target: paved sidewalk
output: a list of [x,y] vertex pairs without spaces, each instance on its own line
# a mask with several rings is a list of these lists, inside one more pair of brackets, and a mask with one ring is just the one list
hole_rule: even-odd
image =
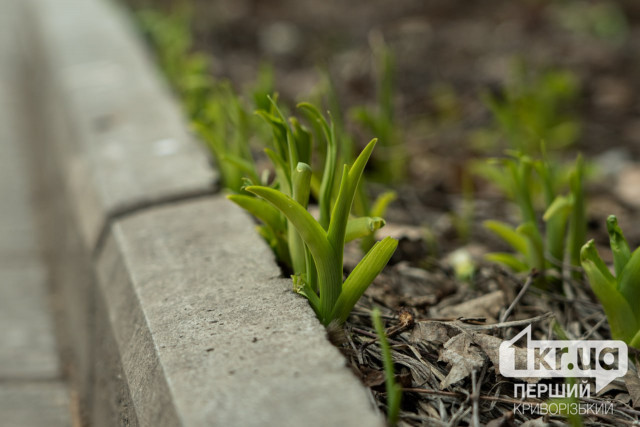
[[54,427],[71,425],[68,388],[62,378],[59,358],[55,340],[53,320],[50,307],[44,266],[39,258],[36,228],[28,170],[25,125],[24,102],[18,95],[19,51],[20,45],[18,35],[16,1],[0,0],[0,109],[0,425],[25,427],[36,426]]

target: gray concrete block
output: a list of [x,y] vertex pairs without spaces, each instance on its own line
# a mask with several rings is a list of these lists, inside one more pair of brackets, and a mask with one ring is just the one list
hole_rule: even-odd
[[104,300],[124,372],[138,420],[141,425],[310,426],[339,425],[343,426],[382,425],[381,419],[370,406],[365,390],[345,365],[345,359],[326,339],[324,330],[305,300],[292,292],[290,280],[281,278],[271,252],[253,229],[253,223],[241,210],[222,197],[209,200],[182,203],[135,215],[116,223],[98,262],[99,298]]
[[52,151],[65,175],[64,180],[72,195],[71,202],[77,211],[83,238],[88,247],[93,248],[109,217],[120,212],[178,197],[212,191],[215,175],[203,150],[191,136],[177,105],[147,57],[129,24],[114,6],[103,0],[30,0],[32,23],[39,34],[37,47],[44,83],[43,98],[45,119],[53,130],[43,149]]
[[25,383],[0,383],[0,423],[4,426],[37,427],[68,427],[72,426],[69,404],[69,393],[65,386],[58,382],[27,382]]

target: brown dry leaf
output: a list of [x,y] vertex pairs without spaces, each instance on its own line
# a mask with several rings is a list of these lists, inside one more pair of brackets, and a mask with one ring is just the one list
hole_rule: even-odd
[[456,333],[449,335],[449,328],[442,323],[434,321],[420,321],[415,324],[410,335],[410,342],[415,343],[425,341],[439,345],[443,344],[449,340],[451,336],[456,334]]
[[496,320],[501,308],[503,308],[505,303],[505,297],[503,291],[495,291],[474,299],[456,305],[443,308],[439,311],[440,315],[444,317],[482,317],[488,320]]
[[629,366],[628,370],[624,377],[624,381],[627,387],[627,389],[631,397],[632,403],[634,408],[640,408],[640,377],[636,371],[633,366]]
[[[485,334],[475,333],[473,336],[473,342],[480,347],[489,358],[494,365],[496,373],[500,374],[499,367],[499,349],[503,340],[499,338]],[[515,367],[518,369],[527,369],[527,350],[523,348],[515,347]],[[530,383],[535,383],[539,382],[540,378],[520,378]]]
[[384,371],[377,370],[366,367],[362,367],[360,370],[361,375],[361,379],[363,383],[366,387],[373,387],[382,385],[385,381],[385,375]]
[[444,344],[444,348],[440,354],[439,360],[449,363],[451,367],[448,376],[440,383],[440,388],[444,389],[470,375],[472,371],[481,369],[485,361],[485,356],[477,347],[472,345],[472,337],[468,334],[462,333],[452,338]]

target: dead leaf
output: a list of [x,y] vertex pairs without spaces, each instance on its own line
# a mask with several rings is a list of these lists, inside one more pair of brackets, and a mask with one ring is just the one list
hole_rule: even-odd
[[485,361],[485,357],[478,347],[472,345],[472,338],[469,334],[463,333],[453,337],[444,344],[444,348],[440,354],[439,360],[446,362],[452,367],[445,379],[440,383],[440,388],[444,389],[470,375],[472,371],[481,369]]
[[384,371],[377,370],[366,367],[361,367],[361,379],[363,383],[366,387],[375,387],[384,384],[385,380],[385,375]]
[[640,377],[631,362],[628,370],[624,377],[624,381],[626,385],[632,401],[632,406],[635,408],[640,408]]
[[[503,341],[502,339],[485,334],[475,333],[473,336],[473,342],[481,348],[483,352],[487,355],[493,364],[496,371],[499,375],[499,348]],[[516,369],[527,369],[527,349],[518,347],[515,347],[515,365]],[[540,378],[520,378],[530,383],[535,383],[539,382]]]
[[443,308],[439,311],[440,315],[444,317],[483,317],[488,319],[486,320],[496,320],[499,313],[505,304],[505,299],[503,291],[495,291],[482,296],[456,305]]
[[450,340],[451,335],[457,335],[457,333],[449,335],[449,328],[440,322],[432,321],[422,321],[416,323],[414,326],[410,336],[410,342],[414,343],[427,341],[427,342],[441,345]]

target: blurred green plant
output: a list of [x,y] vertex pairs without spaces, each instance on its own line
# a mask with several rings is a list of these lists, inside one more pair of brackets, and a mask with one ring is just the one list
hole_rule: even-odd
[[518,151],[531,156],[541,155],[541,140],[545,143],[547,150],[553,151],[570,146],[575,143],[581,133],[580,124],[573,110],[580,89],[577,77],[569,71],[553,70],[540,73],[529,70],[522,61],[515,63],[512,73],[512,82],[504,87],[503,92],[492,94],[487,92],[483,97],[494,118],[494,126],[486,129],[481,129],[472,135],[472,143],[483,150],[495,149],[496,141],[503,141],[508,149]]
[[251,118],[247,112],[241,100],[233,90],[230,84],[225,82],[215,83],[209,94],[209,97],[200,110],[197,118],[193,119],[192,125],[194,129],[210,150],[217,164],[223,187],[240,194],[244,185],[244,179],[248,178],[253,182],[260,182],[249,144],[254,128],[251,122]]
[[607,220],[607,229],[614,260],[614,276],[600,257],[592,239],[581,248],[581,264],[593,291],[602,304],[610,326],[612,338],[625,341],[630,346],[640,349],[640,305],[640,247],[632,252],[614,215],[610,215]]
[[[578,411],[571,410],[572,406],[577,406],[580,402],[579,398],[574,394],[567,397],[561,398],[555,398],[547,400],[547,405],[556,404],[559,409],[560,414],[564,416],[572,427],[581,427],[584,425],[582,417]],[[552,328],[557,337],[561,340],[570,340],[570,338],[558,322],[554,319],[552,323]],[[572,377],[567,377],[564,382],[571,387],[576,386],[576,378]]]
[[629,36],[630,30],[629,22],[619,2],[611,1],[583,2],[584,1],[565,1],[555,3],[552,8],[552,13],[560,24],[565,28],[575,33],[593,37],[616,45],[620,45],[626,41]]
[[144,33],[146,34],[154,46],[158,62],[169,82],[173,86],[184,103],[186,111],[191,118],[197,118],[200,110],[210,100],[214,84],[214,80],[209,71],[209,60],[206,55],[194,51],[191,30],[191,19],[192,13],[189,7],[182,5],[169,14],[153,9],[146,9],[138,12],[138,18]]
[[387,399],[387,421],[389,426],[395,426],[397,424],[402,396],[402,387],[395,381],[394,366],[390,347],[381,318],[380,312],[378,308],[374,308],[372,312],[372,321],[380,342],[383,364],[385,375],[385,383]]
[[[562,276],[565,263],[571,271],[580,265],[580,249],[586,238],[586,219],[583,190],[584,168],[582,157],[578,156],[569,175],[569,195],[560,195],[563,181],[557,168],[545,158],[537,161],[526,155],[512,153],[510,157],[499,160],[490,168],[484,171],[491,171],[488,177],[502,189],[506,196],[517,203],[522,223],[516,228],[499,221],[485,221],[484,226],[505,241],[517,253],[492,253],[487,256],[490,260],[504,264],[517,272],[535,269],[544,274],[548,270],[554,270]],[[535,206],[540,195],[542,199],[544,229],[540,227],[540,219]],[[579,272],[573,271],[575,277]]]
[[406,164],[408,156],[401,131],[396,122],[393,99],[394,95],[395,61],[392,53],[385,43],[381,35],[376,33],[372,35],[370,43],[374,58],[375,66],[377,104],[375,108],[364,106],[355,107],[350,114],[354,120],[379,138],[380,142],[379,154],[373,158],[375,176],[380,182],[395,184],[405,181],[407,170]]
[[[243,102],[228,82],[220,82],[213,78],[208,69],[208,59],[205,55],[193,51],[193,46],[190,27],[191,13],[189,9],[183,6],[169,15],[153,9],[141,11],[138,15],[143,28],[154,45],[160,67],[184,104],[194,129],[210,150],[219,170],[223,187],[235,192],[241,192],[244,177],[248,177],[254,182],[258,182],[257,173],[249,142],[256,129],[247,112]],[[261,92],[268,90],[267,71],[259,76],[257,86]]]

